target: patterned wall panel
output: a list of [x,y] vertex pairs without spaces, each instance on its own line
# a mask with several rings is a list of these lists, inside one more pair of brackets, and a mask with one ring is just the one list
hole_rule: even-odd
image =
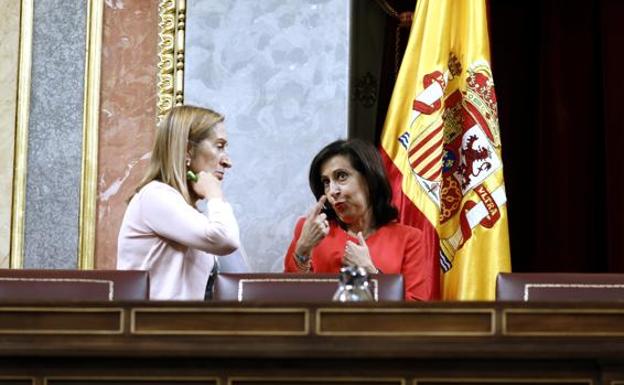
[[187,2],[186,25],[184,103],[207,106],[224,113],[230,144],[230,153],[234,166],[226,176],[224,184],[227,199],[233,204],[241,230],[242,241],[254,271],[280,271],[283,267],[282,258],[292,235],[295,222],[315,202],[307,183],[308,168],[314,154],[330,141],[347,136],[348,96],[349,2],[342,0],[298,0],[276,1],[234,0],[191,0]]

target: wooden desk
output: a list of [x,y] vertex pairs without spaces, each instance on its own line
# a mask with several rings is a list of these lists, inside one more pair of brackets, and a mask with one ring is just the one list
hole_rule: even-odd
[[136,302],[76,304],[25,303],[0,305],[0,385],[34,384],[65,385],[229,384],[234,385],[289,384],[403,384],[407,385],[494,384],[624,384],[624,307],[616,304],[490,303],[360,304],[344,306],[331,303],[311,305],[285,305],[273,304]]

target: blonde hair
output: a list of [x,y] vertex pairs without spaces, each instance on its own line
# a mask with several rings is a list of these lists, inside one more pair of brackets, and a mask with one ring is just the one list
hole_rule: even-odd
[[214,126],[224,120],[224,116],[210,109],[186,105],[174,107],[157,127],[157,131],[149,165],[146,174],[136,189],[136,193],[149,182],[156,180],[168,184],[180,192],[188,203],[192,204],[191,195],[189,191],[186,176],[186,156],[187,150],[190,146],[192,156],[194,156],[195,146],[212,135]]

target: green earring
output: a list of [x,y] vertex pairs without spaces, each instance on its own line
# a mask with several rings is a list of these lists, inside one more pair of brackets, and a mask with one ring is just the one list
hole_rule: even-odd
[[198,176],[192,171],[190,170],[186,172],[187,180],[188,180],[195,183],[198,181]]

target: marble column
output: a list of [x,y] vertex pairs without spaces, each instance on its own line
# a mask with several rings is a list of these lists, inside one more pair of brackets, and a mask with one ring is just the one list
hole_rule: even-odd
[[32,82],[29,125],[27,185],[25,228],[24,267],[51,268],[75,268],[77,264],[79,195],[81,171],[85,50],[86,16],[86,1],[34,1],[34,25],[32,55]]
[[114,269],[116,265],[117,235],[126,207],[126,201],[131,195],[145,171],[155,131],[157,90],[158,1],[116,1],[105,2],[101,76],[101,103],[99,133],[98,190],[95,267],[99,269]]
[[9,268],[12,201],[14,146],[16,117],[18,62],[18,53],[20,33],[20,1],[12,0],[0,0],[0,7],[3,11],[3,21],[0,25],[0,82],[3,86],[0,95],[0,178],[3,182],[0,186],[0,268]]

